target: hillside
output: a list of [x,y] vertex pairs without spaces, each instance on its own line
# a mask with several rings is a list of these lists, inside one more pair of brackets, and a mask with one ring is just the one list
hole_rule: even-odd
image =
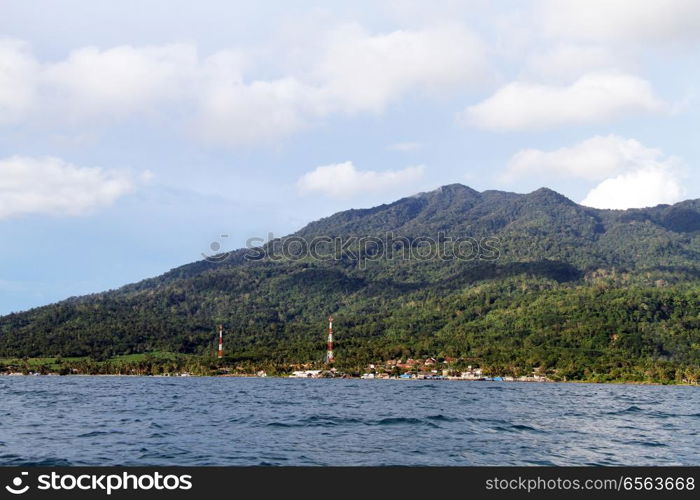
[[[261,250],[238,250],[219,262],[199,261],[117,290],[80,297],[0,318],[0,356],[91,356],[98,359],[119,355],[156,351],[211,353],[215,324],[226,324],[230,361],[286,363],[321,360],[325,319],[330,312],[336,317],[339,365],[358,366],[372,361],[411,356],[450,356],[504,372],[542,368],[572,379],[672,380],[697,371],[700,364],[700,200],[627,211],[598,210],[582,206],[547,188],[526,194],[474,190],[456,183],[374,208],[341,212],[312,223],[292,235],[266,245],[264,259]],[[300,242],[316,243],[317,256],[283,254],[283,249],[299,248]],[[344,245],[338,252],[333,237]]]

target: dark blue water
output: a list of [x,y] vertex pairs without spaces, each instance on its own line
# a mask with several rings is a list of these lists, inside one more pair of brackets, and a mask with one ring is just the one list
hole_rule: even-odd
[[689,387],[436,381],[316,380],[215,378],[74,377],[0,377],[0,465],[529,465],[639,465],[700,464],[700,389]]

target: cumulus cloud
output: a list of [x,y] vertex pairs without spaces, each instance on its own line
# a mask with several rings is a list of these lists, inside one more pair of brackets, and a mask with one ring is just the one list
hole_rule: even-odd
[[0,39],[0,123],[16,121],[28,113],[34,104],[35,98],[35,88],[38,76],[39,65],[30,55],[27,44],[16,40]]
[[436,92],[466,84],[477,84],[483,82],[488,72],[485,46],[480,40],[461,26],[448,24],[424,30],[399,30],[384,34],[372,35],[356,25],[346,25],[336,30],[330,38],[327,49],[314,73],[317,79],[322,82],[321,97],[329,107],[339,109],[347,113],[365,111],[380,112],[389,103],[407,92],[419,89]]
[[364,171],[356,169],[352,162],[349,162],[320,166],[314,170],[305,174],[298,180],[297,185],[302,194],[320,193],[330,197],[341,198],[348,198],[358,195],[388,191],[400,187],[412,184],[422,178],[424,171],[424,166],[413,166],[398,170],[392,170],[380,172],[368,170]]
[[12,40],[0,41],[0,121],[11,123],[34,120],[56,124],[89,125],[111,119],[122,119],[144,115],[179,121],[182,127],[195,132],[198,137],[220,144],[236,146],[287,136],[332,114],[379,113],[393,102],[409,93],[440,94],[448,90],[483,82],[488,67],[483,43],[463,27],[450,25],[418,30],[403,30],[372,34],[352,23],[331,29],[310,67],[296,67],[279,76],[256,78],[245,73],[250,69],[250,53],[228,48],[202,58],[193,44],[175,44],[137,47],[126,45],[109,48],[85,47],[74,50],[65,59],[49,62],[38,60],[23,42]]
[[[107,206],[134,189],[136,181],[126,172],[104,170],[100,168],[78,167],[57,158],[37,158],[15,156],[0,160],[0,219],[23,214],[41,214],[74,216],[85,214],[96,208]],[[143,178],[149,177],[149,173],[145,172]]]
[[581,203],[590,207],[616,209],[637,208],[676,203],[684,198],[685,190],[680,179],[676,173],[666,168],[656,166],[643,168],[637,171],[621,174],[613,178],[607,179],[591,190]]
[[126,118],[155,110],[159,104],[189,97],[196,93],[195,82],[199,63],[195,47],[187,44],[137,47],[121,46],[103,50],[93,47],[86,47],[72,51],[65,59],[53,62],[42,62],[35,57],[26,43],[16,40],[2,40],[0,46],[0,122],[17,123],[34,120],[56,124],[75,123],[89,124],[113,118]]
[[595,136],[572,146],[550,151],[527,149],[517,152],[509,161],[504,177],[506,181],[537,174],[573,177],[594,181],[625,170],[633,170],[650,166],[662,166],[677,169],[681,163],[679,159],[673,157],[665,158],[661,150],[647,147],[633,139],[628,139],[615,135]]
[[675,0],[631,2],[627,0],[547,0],[542,3],[543,7],[541,17],[545,30],[548,34],[561,37],[600,40],[617,40],[635,42],[644,41],[665,43],[700,39],[700,4],[695,0]]
[[628,114],[647,112],[661,112],[669,107],[654,96],[651,86],[647,81],[631,75],[611,73],[594,73],[582,77],[569,86],[558,86],[519,82],[510,83],[482,102],[466,109],[463,116],[466,123],[482,128],[499,131],[537,129],[544,129],[563,125],[589,123],[612,119]]
[[219,144],[235,146],[249,144],[277,138],[289,135],[307,126],[311,118],[306,112],[305,104],[313,90],[292,77],[273,81],[254,81],[246,84],[241,78],[234,81],[210,81],[199,98],[197,118],[195,124],[198,135],[208,141]]
[[665,155],[660,149],[646,147],[637,140],[608,135],[593,137],[572,146],[550,151],[528,149],[520,151],[512,157],[503,176],[504,180],[509,181],[530,176],[558,176],[598,182],[581,203],[598,208],[635,208],[680,201],[684,194],[682,181],[685,169],[683,163],[679,158]]
[[52,94],[51,103],[63,113],[68,112],[79,117],[124,116],[147,109],[164,100],[182,97],[188,91],[198,63],[195,47],[185,44],[140,47],[122,46],[104,50],[93,47],[81,48],[70,53],[64,61],[43,65],[41,79],[47,99]]
[[463,28],[450,25],[439,29],[405,30],[373,35],[353,23],[333,30],[324,42],[325,48],[308,71],[275,79],[246,81],[242,72],[224,76],[219,72],[226,66],[206,64],[217,69],[207,71],[207,77],[200,87],[198,128],[206,138],[219,143],[237,145],[282,137],[309,126],[332,114],[350,115],[363,112],[380,113],[390,104],[410,92],[422,91],[429,94],[453,89],[460,85],[478,85],[488,73],[484,47],[481,41]]

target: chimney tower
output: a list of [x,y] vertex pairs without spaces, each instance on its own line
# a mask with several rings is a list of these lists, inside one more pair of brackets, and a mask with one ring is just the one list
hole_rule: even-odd
[[217,355],[218,359],[222,359],[223,355],[223,325],[219,325],[219,332],[218,347],[218,351]]
[[326,363],[333,363],[334,359],[333,336],[333,319],[331,315],[328,319],[329,323],[326,359]]

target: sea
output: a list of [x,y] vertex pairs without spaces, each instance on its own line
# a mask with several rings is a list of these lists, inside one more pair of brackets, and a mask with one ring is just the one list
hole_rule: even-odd
[[464,381],[251,378],[218,377],[0,376],[0,465],[35,466],[155,465],[332,466],[590,465],[700,465],[700,387],[595,384]]

